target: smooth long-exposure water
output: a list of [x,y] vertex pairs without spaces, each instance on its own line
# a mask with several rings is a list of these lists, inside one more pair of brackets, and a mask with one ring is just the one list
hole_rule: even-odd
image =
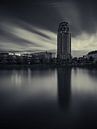
[[27,69],[5,70],[0,70],[0,129],[12,129],[10,128],[16,129],[20,129],[18,128],[25,129],[72,129],[89,128],[96,129],[97,127],[97,70],[90,69],[74,68],[73,69],[67,68],[49,69],[45,69],[41,68],[43,69]]

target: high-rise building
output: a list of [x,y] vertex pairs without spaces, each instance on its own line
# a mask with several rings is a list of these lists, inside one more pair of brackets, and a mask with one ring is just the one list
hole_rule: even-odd
[[69,27],[68,22],[61,22],[59,25],[57,37],[57,58],[62,59],[70,59],[71,55],[71,33],[69,31]]

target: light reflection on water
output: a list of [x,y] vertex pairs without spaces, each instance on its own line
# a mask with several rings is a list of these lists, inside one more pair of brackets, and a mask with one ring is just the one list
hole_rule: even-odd
[[97,70],[84,69],[78,68],[74,69],[66,68],[59,68],[57,69],[36,69],[6,70],[0,70],[0,124],[0,128],[16,128],[20,127],[31,128],[39,128],[44,129],[42,128],[51,129],[59,129],[70,128],[68,129],[88,127],[96,128],[97,124],[96,125],[97,111]]

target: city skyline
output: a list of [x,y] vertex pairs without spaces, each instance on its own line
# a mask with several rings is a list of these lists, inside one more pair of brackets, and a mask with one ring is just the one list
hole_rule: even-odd
[[62,1],[56,0],[50,1],[46,0],[46,1],[42,0],[41,2],[37,0],[36,1],[24,0],[24,2],[23,3],[19,1],[18,0],[13,2],[11,0],[9,1],[5,1],[1,2],[0,7],[0,36],[0,49],[3,50],[52,50],[56,50],[57,46],[57,29],[60,22],[64,21],[68,21],[70,25],[72,37],[72,50],[77,52],[76,56],[77,54],[78,56],[79,52],[84,53],[84,51],[88,51],[95,50],[97,49],[97,31],[96,23],[97,19],[96,14],[97,11],[96,6],[96,1],[91,2],[86,0],[84,2],[73,0],[68,0],[70,1],[64,0],[60,0]]

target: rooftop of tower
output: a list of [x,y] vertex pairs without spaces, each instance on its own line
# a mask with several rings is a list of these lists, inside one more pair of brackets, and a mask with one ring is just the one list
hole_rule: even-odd
[[64,22],[66,21],[62,22],[59,24],[59,28],[61,26],[68,26],[68,22]]
[[68,33],[69,31],[69,27],[68,22],[64,22],[66,21],[60,23],[58,28],[58,32]]

